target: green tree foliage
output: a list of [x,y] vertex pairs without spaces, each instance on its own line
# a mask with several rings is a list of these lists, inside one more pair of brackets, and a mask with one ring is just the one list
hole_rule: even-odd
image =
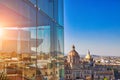
[[104,78],[104,80],[109,80],[106,78]]

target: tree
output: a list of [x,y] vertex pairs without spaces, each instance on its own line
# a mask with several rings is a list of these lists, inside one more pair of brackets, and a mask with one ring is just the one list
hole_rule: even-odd
[[105,77],[104,80],[108,80],[109,79]]

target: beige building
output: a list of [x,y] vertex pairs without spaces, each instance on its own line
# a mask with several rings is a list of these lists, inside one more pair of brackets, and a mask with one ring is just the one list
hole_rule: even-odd
[[[104,66],[106,65],[96,64],[95,62],[90,54],[90,53],[89,49],[88,52],[84,59],[81,58],[78,53],[75,49],[75,46],[73,46],[72,49],[68,54],[65,60],[65,80],[103,80],[105,78],[108,80],[113,80],[115,79],[114,75],[114,71],[111,66]],[[110,68],[111,67],[111,70]]]

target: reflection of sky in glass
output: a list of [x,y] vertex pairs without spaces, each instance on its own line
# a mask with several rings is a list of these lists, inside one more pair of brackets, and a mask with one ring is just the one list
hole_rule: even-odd
[[63,36],[63,29],[58,27],[57,30],[57,34],[58,38],[57,45],[58,46],[57,49],[58,51],[63,52],[63,48],[64,46],[63,43],[64,43],[63,39],[64,41]]
[[[26,3],[30,1],[34,4],[36,4],[36,0],[27,0],[25,5],[24,3],[23,5],[23,1],[19,0],[20,1],[9,1],[6,3],[7,0],[2,0],[0,1],[3,5],[4,3],[4,8],[3,6],[4,11],[8,11],[7,13],[11,14],[11,16],[7,16],[7,19],[6,16],[1,17],[5,19],[5,25],[3,26],[10,27],[7,29],[11,30],[9,29],[15,30],[19,30],[17,31],[21,30],[25,31],[24,33],[29,33],[30,36],[26,37],[24,36],[28,36],[27,35],[23,35],[22,32],[22,31],[19,33],[25,37],[20,37],[18,40],[23,40],[36,39],[36,27],[35,23],[36,19],[36,14],[34,6],[31,6]],[[62,9],[63,6],[62,3],[64,1],[60,0],[38,0],[38,6],[43,12],[43,14],[47,14],[47,15],[52,18],[49,19],[57,19],[54,21],[59,21],[57,22],[61,24],[57,24],[59,25],[62,24],[62,16],[63,18]],[[50,51],[50,31],[50,26],[43,26],[50,23],[52,21],[47,22],[47,20],[46,15],[44,18],[43,16],[45,15],[39,15],[40,20],[43,19],[43,20],[44,21],[39,21],[39,18],[38,21],[39,25],[44,25],[39,27],[38,28],[38,39],[43,39],[43,43],[38,47],[42,49],[39,50],[46,51]],[[54,41],[57,43],[51,44],[52,46],[54,45],[58,45],[60,44],[61,49],[62,47],[61,48],[62,44],[62,36],[64,36],[60,33],[63,33],[59,30],[56,32],[58,32],[57,36],[52,34],[53,36],[54,37],[51,37],[56,39],[51,39],[52,40],[57,40],[57,41]],[[15,40],[19,37],[14,35],[16,34],[14,34],[11,38],[11,36],[8,38],[15,39]],[[6,5],[9,8],[5,8]],[[58,40],[55,38],[57,38],[58,37]],[[51,27],[56,27],[54,26],[53,26]],[[13,29],[12,27],[13,25]],[[15,4],[17,5],[14,5]],[[17,26],[19,27],[16,27]],[[58,48],[57,49],[58,51]]]
[[43,39],[43,43],[38,47],[38,52],[47,52],[47,54],[50,50],[50,26],[41,26],[37,28],[38,32],[37,30],[38,34],[37,33],[38,38],[37,36],[38,39]]
[[59,14],[58,19],[59,24],[63,26],[64,22],[63,21],[63,7],[62,9],[63,5],[62,2],[63,4],[63,0],[58,0],[58,16]]
[[[60,22],[62,18],[58,20],[58,16],[60,17],[58,14],[58,7],[56,3],[58,0],[38,0],[38,5],[40,9],[37,16],[38,18],[37,20],[36,17],[36,10],[35,3],[36,5],[36,0],[0,0],[0,21],[2,24],[3,27],[9,27],[5,37],[4,39],[4,43],[0,38],[0,52],[2,48],[3,53],[5,50],[5,54],[7,52],[15,52],[18,54],[23,54],[22,57],[20,55],[21,60],[24,60],[24,55],[25,57],[26,58],[33,57],[33,53],[36,53],[36,50],[38,53],[42,52],[51,54],[51,51],[56,51],[56,47],[57,48],[59,47],[55,45],[60,44],[61,47],[62,43],[61,40],[63,35],[61,34],[62,32],[58,30],[58,35],[57,33],[56,28],[55,24],[59,22],[54,22],[60,20]],[[26,66],[33,65],[34,65],[37,67],[35,64],[36,64],[35,61],[29,60],[31,61],[27,61],[28,65],[27,65],[22,67],[25,68],[26,68]],[[33,70],[35,71],[30,74],[31,75],[30,77],[28,73],[30,72],[26,72],[23,76],[28,76],[31,78],[32,74],[36,73],[35,69]],[[30,1],[35,5],[33,5],[28,1]],[[36,23],[36,19],[38,23],[37,25]],[[16,56],[16,58],[19,58],[19,56]],[[58,40],[60,41],[57,43],[55,43],[58,41]],[[51,26],[46,26],[46,25],[50,25]],[[54,34],[52,33],[56,33],[57,34]],[[60,49],[63,48],[62,46]],[[17,64],[14,65],[18,65],[18,62]],[[1,22],[2,20],[4,22]],[[39,57],[38,60],[40,60]],[[59,75],[57,74],[56,74],[54,75]],[[21,62],[20,65],[22,64]],[[60,8],[59,6],[59,8],[61,10]],[[13,25],[13,29],[12,27]],[[54,47],[55,46],[55,48],[52,47]],[[52,48],[50,48],[51,46]],[[46,58],[45,60],[47,60]],[[43,73],[42,75],[44,75]],[[56,4],[56,7],[55,5]],[[2,13],[4,14],[1,14]],[[57,24],[58,25],[60,24]],[[50,28],[51,27],[53,28]]]
[[28,0],[34,4],[36,4],[36,0]]
[[[53,1],[54,0],[38,0],[38,7],[43,11],[49,16],[52,18],[56,19],[56,22],[57,20],[59,24],[62,25],[63,25],[63,3],[62,5],[63,1],[64,0],[56,0],[54,3],[57,3],[55,4],[57,5],[53,4]],[[34,4],[36,4],[36,0],[28,0],[30,1]],[[54,16],[52,15],[55,14]],[[58,9],[57,7],[58,5]],[[56,8],[53,8],[54,7]],[[54,9],[54,10],[53,11],[53,9]],[[57,13],[57,11],[58,11],[58,12]]]
[[30,29],[31,33],[31,38],[36,39],[36,27]]
[[56,8],[53,8],[53,4],[54,5],[52,0],[38,0],[38,6],[41,10],[45,12],[45,14],[46,14],[52,18],[54,18],[55,14],[53,17],[53,14],[54,10],[52,10]]

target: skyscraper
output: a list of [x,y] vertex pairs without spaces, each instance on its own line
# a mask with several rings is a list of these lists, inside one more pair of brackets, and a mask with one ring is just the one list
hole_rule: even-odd
[[64,27],[63,18],[63,0],[0,0],[0,33],[2,33],[0,36],[0,52],[1,68],[0,66],[1,71],[5,73],[8,77],[8,78],[16,80],[20,79],[21,80],[26,79],[41,80],[41,79],[52,80],[54,77],[54,80],[59,80],[59,79],[64,77],[64,68],[63,63],[64,61],[62,60],[64,51],[64,35],[63,31]]

